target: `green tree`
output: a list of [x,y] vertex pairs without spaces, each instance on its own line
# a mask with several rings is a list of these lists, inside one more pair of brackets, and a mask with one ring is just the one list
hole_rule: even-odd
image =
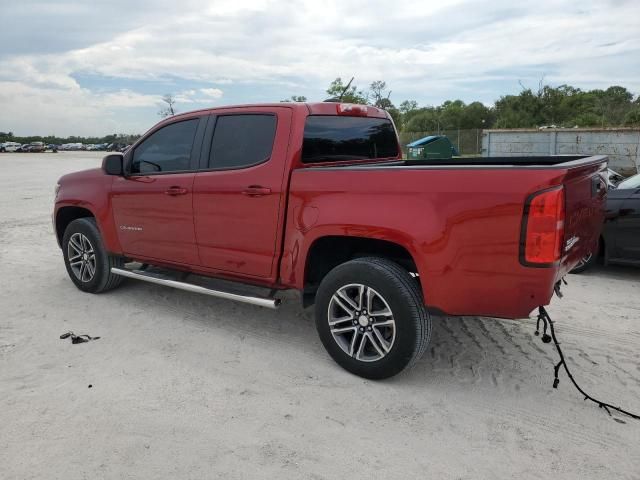
[[496,112],[497,116],[495,126],[499,128],[529,128],[538,126],[543,124],[543,118],[540,97],[533,93],[531,89],[525,89],[518,95],[511,95],[503,96],[495,103]]
[[640,126],[640,106],[637,106],[627,112],[625,116],[624,123],[627,126]]
[[577,115],[569,121],[568,121],[566,126],[591,127],[599,126],[601,122],[601,118],[596,114],[592,112],[584,112]]
[[414,100],[405,100],[400,104],[399,109],[402,114],[405,115],[418,109],[418,103]]
[[405,124],[404,131],[411,132],[435,132],[441,130],[440,119],[440,113],[438,109],[433,107],[428,107],[415,110],[410,119]]
[[292,95],[292,96],[286,99],[281,100],[281,102],[305,102],[307,101],[307,97],[305,96],[299,95]]
[[358,90],[356,86],[351,84],[348,89],[339,76],[330,85],[326,91],[330,98],[336,100],[341,97],[341,101],[347,103],[364,104],[368,104],[368,95],[361,90]]
[[378,80],[371,83],[370,86],[370,93],[369,97],[371,97],[374,106],[387,109],[393,107],[393,105],[389,99],[391,91],[387,91],[387,87],[385,81]]
[[495,113],[492,108],[487,107],[481,102],[476,101],[465,106],[464,115],[461,128],[466,129],[476,129],[489,128],[493,125],[495,118]]
[[402,128],[410,121],[413,116],[419,113],[419,109],[418,104],[415,100],[405,100],[400,104],[399,109],[401,116],[401,124]]
[[14,137],[13,132],[9,131],[10,132],[0,132],[0,142],[5,142],[12,141]]

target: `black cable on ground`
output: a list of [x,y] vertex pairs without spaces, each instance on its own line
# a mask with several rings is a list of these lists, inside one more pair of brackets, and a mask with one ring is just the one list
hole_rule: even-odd
[[[560,362],[554,367],[555,378],[554,379],[553,388],[557,388],[559,382],[558,373],[561,366],[563,367],[570,380],[578,391],[584,396],[584,400],[589,400],[595,403],[602,408],[611,416],[611,409],[635,419],[640,420],[640,415],[628,411],[621,408],[596,399],[585,392],[577,383],[573,377],[569,369],[555,334],[554,327],[554,323],[544,307],[540,305],[537,324],[536,335],[539,333],[539,324],[541,320],[544,325],[544,333],[542,339],[544,343],[549,343],[552,338],[560,358]],[[551,339],[546,333],[548,323],[551,334]]]

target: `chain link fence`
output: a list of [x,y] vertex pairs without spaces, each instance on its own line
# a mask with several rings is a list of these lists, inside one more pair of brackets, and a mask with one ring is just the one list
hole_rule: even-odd
[[430,135],[444,135],[448,137],[452,144],[458,151],[460,155],[480,155],[482,147],[482,129],[470,129],[466,130],[448,130],[421,132],[400,132],[399,135],[404,157],[407,154],[406,145],[414,141]]

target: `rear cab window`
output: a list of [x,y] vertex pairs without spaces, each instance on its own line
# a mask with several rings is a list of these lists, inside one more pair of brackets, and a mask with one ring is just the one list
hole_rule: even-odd
[[309,115],[306,120],[303,142],[302,155],[302,163],[333,162],[351,160],[380,159],[397,158],[399,154],[398,141],[395,130],[391,121],[385,118],[362,117],[323,115]]

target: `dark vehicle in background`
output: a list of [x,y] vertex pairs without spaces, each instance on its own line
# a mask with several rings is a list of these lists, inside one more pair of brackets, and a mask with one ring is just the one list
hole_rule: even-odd
[[594,264],[599,257],[603,258],[605,264],[619,264],[640,266],[640,174],[628,178],[609,190],[606,206],[605,222],[596,254],[590,254],[584,257],[572,273],[581,273]]
[[124,152],[130,145],[129,145],[122,143],[112,143],[106,146],[106,151],[120,152]]
[[45,144],[42,142],[31,142],[29,145],[29,150],[27,151],[34,153],[41,152],[45,152],[46,148]]

